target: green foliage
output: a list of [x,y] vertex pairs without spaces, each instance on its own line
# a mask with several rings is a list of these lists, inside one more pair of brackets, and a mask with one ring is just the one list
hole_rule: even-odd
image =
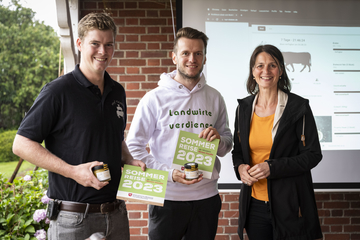
[[10,240],[15,239],[19,240],[26,239],[35,239],[34,234],[37,230],[44,229],[46,232],[49,226],[42,219],[39,223],[33,220],[33,215],[36,210],[41,209],[46,209],[46,204],[42,203],[41,199],[44,195],[45,190],[48,188],[48,177],[47,179],[48,172],[45,170],[40,170],[33,172],[34,171],[27,172],[32,178],[29,182],[22,179],[15,179],[13,184],[8,183],[6,178],[4,178],[0,173],[0,193],[1,197],[0,206],[0,239]]
[[0,162],[4,162],[17,161],[19,160],[19,157],[13,154],[12,149],[13,142],[16,134],[17,132],[17,130],[11,130],[9,131],[5,131],[1,133],[0,134]]
[[11,5],[7,7],[0,5],[0,104],[0,128],[10,129],[18,127],[24,115],[29,109],[44,84],[56,78],[58,73],[58,64],[60,41],[55,31],[50,27],[41,22],[34,20],[34,13],[31,9],[23,7],[18,3],[18,0],[13,0]]

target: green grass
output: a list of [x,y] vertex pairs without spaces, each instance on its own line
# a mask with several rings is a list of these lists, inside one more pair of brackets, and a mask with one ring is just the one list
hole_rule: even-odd
[[[5,178],[9,179],[12,175],[18,163],[18,161],[14,161],[16,162],[1,162],[0,165],[0,173],[2,173]],[[32,170],[36,167],[32,164],[26,161],[23,161],[21,166],[16,176],[16,177],[20,177],[24,176],[27,171]]]

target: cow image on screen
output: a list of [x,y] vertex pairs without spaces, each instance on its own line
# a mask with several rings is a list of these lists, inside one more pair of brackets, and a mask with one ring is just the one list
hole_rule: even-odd
[[290,65],[292,68],[292,72],[296,71],[295,70],[293,64],[301,64],[304,66],[301,70],[300,72],[302,72],[308,65],[309,71],[310,73],[311,71],[311,54],[307,52],[282,52],[284,59],[285,66],[288,71],[290,71],[290,69],[286,66]]

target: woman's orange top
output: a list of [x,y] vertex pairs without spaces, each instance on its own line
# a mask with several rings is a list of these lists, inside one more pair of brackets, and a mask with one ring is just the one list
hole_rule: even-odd
[[[254,111],[252,121],[250,127],[249,144],[250,148],[251,164],[250,165],[251,167],[257,164],[262,163],[266,160],[268,160],[272,146],[272,134],[271,132],[273,127],[274,117],[275,114],[265,117],[261,117],[257,116]],[[257,182],[253,184],[252,191],[252,197],[259,200],[264,201],[269,201],[268,194],[267,183],[267,179],[262,179]]]

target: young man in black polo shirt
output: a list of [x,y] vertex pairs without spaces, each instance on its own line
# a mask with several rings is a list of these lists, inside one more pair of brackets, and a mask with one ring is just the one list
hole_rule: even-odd
[[[116,27],[111,17],[104,13],[89,13],[79,23],[78,30],[79,36],[76,43],[81,55],[80,64],[76,66],[75,70],[45,85],[19,127],[13,146],[13,152],[22,158],[38,166],[49,170],[49,188],[47,193],[50,198],[61,201],[60,212],[55,219],[51,221],[48,233],[49,239],[85,239],[95,232],[104,232],[107,239],[129,239],[129,228],[126,207],[123,201],[116,200],[116,196],[121,174],[121,167],[124,163],[139,166],[145,171],[145,164],[138,160],[134,160],[130,153],[124,140],[124,132],[126,125],[126,104],[124,88],[118,83],[113,80],[105,70],[111,61],[114,53],[115,46]],[[110,182],[101,182],[93,175],[91,168],[104,163],[110,168],[111,178]],[[39,144],[45,139],[46,149]]]

